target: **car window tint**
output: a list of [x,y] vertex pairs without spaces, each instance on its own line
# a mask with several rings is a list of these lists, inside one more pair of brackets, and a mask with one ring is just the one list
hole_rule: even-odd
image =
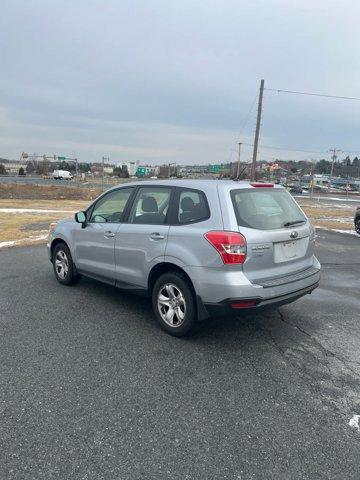
[[112,223],[116,223],[121,222],[123,213],[127,202],[133,189],[131,188],[125,188],[110,192],[97,201],[91,215],[90,222],[101,223],[109,222]]
[[182,190],[180,194],[178,209],[178,220],[180,224],[198,222],[204,220],[208,217],[208,209],[204,193],[199,191],[187,190]]
[[136,196],[129,218],[129,223],[148,224],[155,224],[160,225],[165,223],[170,200],[171,188],[143,188],[140,188]]

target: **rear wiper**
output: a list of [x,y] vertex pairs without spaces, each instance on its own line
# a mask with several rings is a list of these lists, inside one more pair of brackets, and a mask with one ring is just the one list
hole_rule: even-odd
[[299,220],[289,221],[284,223],[283,226],[286,227],[301,223],[305,223],[307,221],[303,219],[297,219]]

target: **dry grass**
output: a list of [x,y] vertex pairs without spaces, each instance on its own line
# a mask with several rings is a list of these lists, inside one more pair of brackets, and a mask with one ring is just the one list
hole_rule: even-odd
[[0,208],[18,208],[41,209],[48,210],[71,211],[77,211],[86,208],[90,203],[90,201],[84,200],[43,200],[9,199],[0,199]]
[[0,208],[20,208],[46,210],[56,210],[53,212],[28,212],[20,213],[0,212],[0,242],[16,242],[15,246],[42,243],[46,243],[46,236],[50,223],[67,217],[71,217],[75,211],[86,209],[92,199],[99,195],[100,190],[90,190],[78,189],[70,187],[41,185],[0,185]]
[[348,208],[350,209],[340,208],[342,209],[321,207],[306,206],[302,206],[303,209],[307,216],[314,218],[324,218],[328,217],[335,218],[335,217],[344,218],[349,217],[349,218],[353,217],[354,213],[354,209]]
[[319,219],[313,222],[313,224],[317,227],[324,228],[332,230],[354,230],[354,223],[349,221],[350,222],[339,222],[332,220],[323,219]]
[[86,189],[62,186],[4,184],[0,186],[0,208],[38,209],[41,210],[55,210],[55,212],[26,212],[20,213],[0,212],[0,243],[5,242],[15,242],[14,246],[41,243],[45,243],[49,225],[53,222],[73,215],[73,212],[85,209],[92,199],[97,197],[101,192],[97,189]]
[[333,204],[316,203],[314,200],[306,199],[300,199],[299,203],[307,216],[308,216],[311,222],[316,226],[329,229],[352,230],[354,227],[353,223],[354,209],[352,206]]
[[89,201],[95,198],[101,193],[101,189],[87,188],[81,188],[65,186],[49,185],[14,184],[0,184],[0,199],[21,199],[25,200],[29,199],[34,200],[87,200]]
[[64,218],[73,216],[73,212],[85,209],[89,202],[87,201],[61,200],[38,200],[0,199],[0,208],[38,209],[41,210],[56,210],[53,212],[25,212],[21,213],[11,212],[0,212],[0,242],[10,242],[14,241],[19,245],[38,243],[45,243],[47,239],[43,237],[47,234],[50,223]]
[[46,214],[15,214],[1,213],[0,211],[0,242],[10,242],[15,241],[18,243],[22,244],[38,242],[43,243],[47,240],[43,238],[37,241],[36,238],[46,235],[51,222],[64,218],[64,213]]

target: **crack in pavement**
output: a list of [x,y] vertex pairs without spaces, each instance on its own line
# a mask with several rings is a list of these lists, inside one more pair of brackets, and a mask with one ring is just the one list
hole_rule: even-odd
[[343,414],[349,415],[352,412],[357,411],[360,405],[359,400],[359,381],[360,373],[355,370],[348,365],[348,361],[329,349],[325,347],[315,338],[303,328],[287,320],[282,312],[278,308],[276,311],[280,317],[281,321],[295,331],[300,332],[302,336],[306,337],[307,342],[297,342],[286,338],[292,343],[288,345],[281,344],[276,336],[272,328],[266,328],[272,344],[280,354],[283,359],[293,368],[298,371],[301,377],[320,400],[327,408],[330,406]]
[[300,326],[286,320],[284,314],[278,308],[277,310],[281,321],[294,328],[311,339],[314,344],[321,350],[326,357],[330,356],[336,359],[340,362],[357,377],[360,377],[360,372],[358,372],[349,366],[348,363],[352,363],[359,364],[355,361],[349,361],[336,353],[323,346],[320,342],[304,329],[300,327]]

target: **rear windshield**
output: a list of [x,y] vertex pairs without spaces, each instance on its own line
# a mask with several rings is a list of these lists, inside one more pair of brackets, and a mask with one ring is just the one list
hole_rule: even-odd
[[306,218],[297,204],[290,194],[285,189],[265,188],[253,188],[251,189],[240,189],[231,191],[231,195],[236,215],[238,221],[238,225],[261,230],[267,230],[278,229],[294,225],[297,226],[302,223],[306,222]]

